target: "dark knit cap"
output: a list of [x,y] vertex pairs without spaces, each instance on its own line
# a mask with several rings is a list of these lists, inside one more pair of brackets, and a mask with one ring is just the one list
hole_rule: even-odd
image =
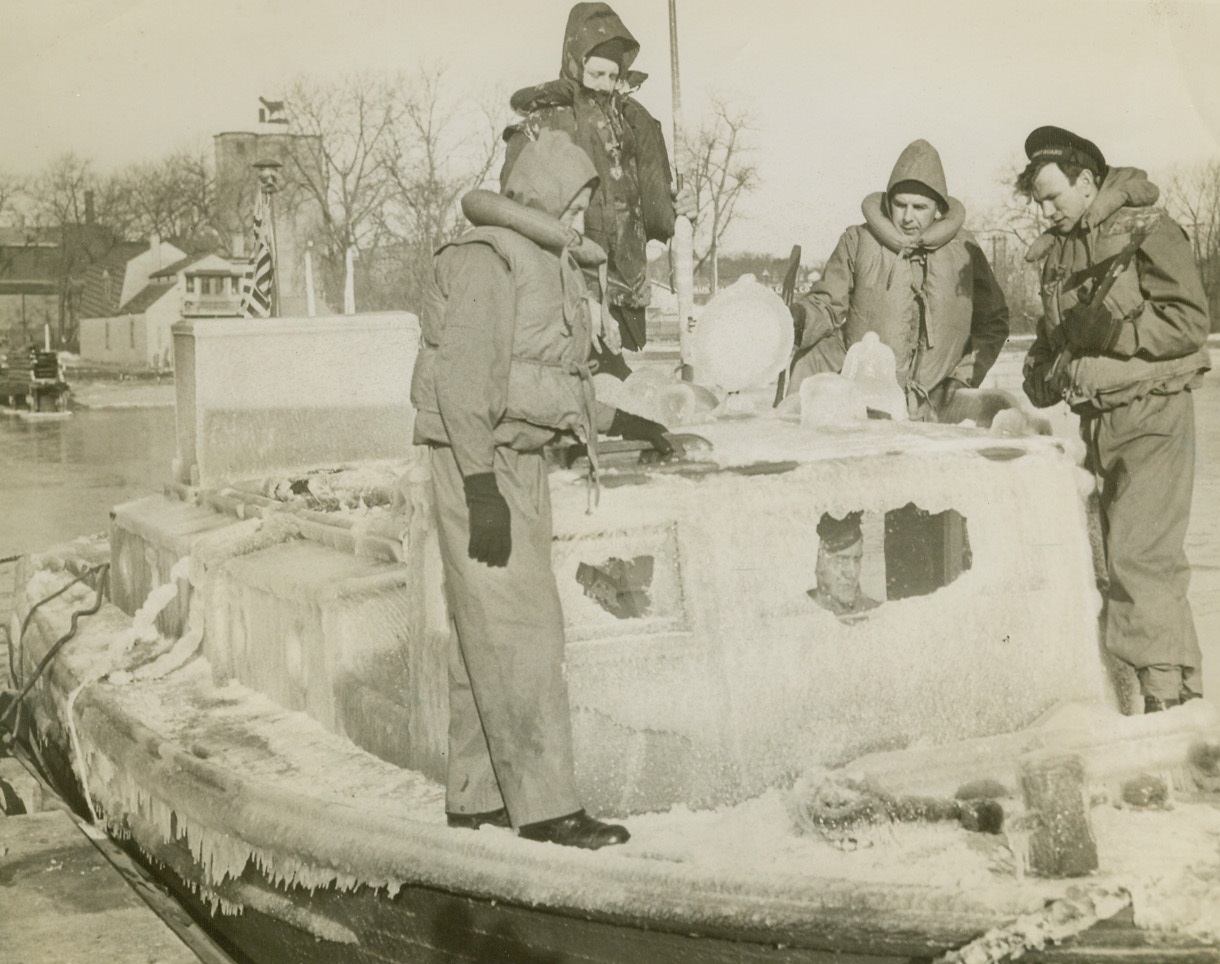
[[1030,133],[1025,142],[1024,149],[1030,161],[1046,161],[1072,163],[1091,170],[1096,175],[1104,176],[1108,170],[1103,154],[1094,143],[1067,130],[1053,126],[1043,126]]
[[629,45],[628,41],[621,37],[614,37],[599,44],[590,49],[587,55],[586,60],[590,57],[597,57],[606,59],[618,64],[621,71],[624,60],[624,56]]
[[830,552],[839,552],[853,545],[862,539],[861,521],[862,511],[853,511],[840,520],[827,513],[823,514],[817,526],[817,533],[821,541],[821,547]]
[[935,200],[942,211],[947,211],[949,195],[941,159],[935,148],[926,140],[918,139],[907,146],[900,155],[891,173],[887,186],[886,195],[891,198],[898,193],[917,193]]

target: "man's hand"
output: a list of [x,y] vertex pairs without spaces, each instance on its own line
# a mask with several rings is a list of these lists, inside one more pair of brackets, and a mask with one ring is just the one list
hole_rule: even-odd
[[493,567],[505,567],[511,553],[511,517],[509,507],[498,489],[494,472],[473,474],[463,479],[468,510],[470,538],[468,552],[470,558]]
[[625,439],[648,442],[659,454],[662,459],[669,459],[675,455],[675,449],[665,434],[666,428],[661,424],[619,409],[615,413],[607,434],[620,436]]
[[1026,364],[1024,374],[1023,389],[1032,404],[1039,409],[1052,406],[1063,400],[1063,391],[1065,386],[1061,377],[1050,377],[1055,367],[1050,361],[1037,364]]
[[677,189],[673,194],[675,215],[685,217],[692,222],[696,219],[698,208],[696,196],[689,184],[685,184]]
[[1123,318],[1114,316],[1104,303],[1098,304],[1079,302],[1064,313],[1062,319],[1062,330],[1067,341],[1078,353],[1095,354],[1109,352],[1117,341],[1123,325]]

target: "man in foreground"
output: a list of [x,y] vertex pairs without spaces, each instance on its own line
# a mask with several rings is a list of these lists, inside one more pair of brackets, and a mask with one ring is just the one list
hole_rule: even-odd
[[1035,242],[1026,258],[1040,261],[1044,315],[1025,363],[1025,392],[1041,408],[1065,399],[1080,419],[1090,466],[1098,481],[1108,580],[1104,641],[1109,652],[1134,667],[1147,712],[1159,711],[1200,695],[1201,656],[1187,594],[1191,570],[1183,548],[1193,493],[1195,434],[1192,391],[1210,366],[1205,341],[1210,328],[1206,298],[1189,241],[1180,226],[1154,205],[1159,192],[1139,170],[1109,167],[1097,145],[1066,130],[1044,126],[1031,133],[1024,144],[1029,163],[1015,185],[1051,223],[1050,230]]
[[450,720],[446,808],[450,826],[476,829],[485,824],[516,827],[523,838],[591,849],[627,842],[627,829],[594,819],[581,808],[574,784],[568,693],[565,679],[563,618],[551,563],[552,517],[543,445],[567,432],[594,447],[598,430],[649,442],[665,455],[671,451],[659,424],[597,404],[589,378],[590,319],[582,278],[570,252],[598,177],[590,160],[564,133],[546,132],[523,149],[506,184],[498,221],[474,228],[438,252],[421,322],[422,338],[412,382],[416,443],[428,444],[441,553],[454,640],[450,656]]

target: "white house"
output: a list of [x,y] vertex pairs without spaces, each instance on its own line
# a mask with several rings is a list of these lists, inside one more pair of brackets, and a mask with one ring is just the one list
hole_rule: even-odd
[[81,319],[79,329],[81,361],[127,367],[171,368],[173,364],[171,326],[184,317],[230,317],[240,315],[241,280],[248,267],[244,261],[236,263],[217,255],[186,257],[182,251],[154,236],[148,246],[135,255],[129,248],[92,267],[86,277],[83,304],[87,316]]

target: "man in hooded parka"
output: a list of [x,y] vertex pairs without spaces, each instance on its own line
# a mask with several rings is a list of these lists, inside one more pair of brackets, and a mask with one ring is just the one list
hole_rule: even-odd
[[1211,365],[1205,342],[1210,328],[1208,303],[1189,240],[1182,228],[1155,204],[1160,192],[1140,169],[1109,167],[1096,144],[1060,127],[1046,126],[1031,132],[1024,147],[1030,162],[1017,181],[1017,190],[1036,204],[1052,226],[1031,247],[1026,260],[1040,263],[1044,314],[1024,366],[1026,394],[1039,408],[1066,401],[1079,418],[1089,466],[1097,478],[1107,569],[1105,648],[1135,669],[1147,712],[1160,711],[1201,695],[1201,655],[1188,597],[1190,569],[1184,546],[1192,499],[1195,458],[1194,389]]
[[[511,105],[524,118],[504,131],[507,148],[500,183],[507,181],[523,147],[545,129],[563,130],[589,155],[599,175],[599,187],[586,215],[586,234],[608,253],[604,292],[594,270],[588,270],[591,292],[606,310],[593,323],[602,342],[593,355],[600,370],[624,379],[630,372],[620,351],[639,351],[646,343],[645,311],[650,299],[646,247],[649,240],[668,241],[674,232],[675,203],[683,216],[694,217],[693,195],[688,191],[671,194],[671,170],[661,125],[627,90],[628,71],[639,51],[639,44],[608,3],[586,2],[573,5],[565,28],[560,79],[520,90],[512,96]],[[631,83],[637,86],[646,75],[631,71]]]
[[916,140],[904,149],[893,168],[885,193],[868,194],[862,205],[865,223],[847,228],[827,262],[821,279],[792,308],[798,331],[797,350],[788,392],[797,392],[801,381],[816,372],[839,372],[847,349],[872,330],[894,352],[899,384],[905,389],[910,416],[925,421],[945,418],[957,388],[977,388],[994,363],[1009,333],[1006,299],[979,244],[963,226],[966,211],[960,202],[949,195],[939,154],[927,140]]
[[503,192],[511,216],[504,223],[477,226],[438,251],[421,318],[421,344],[413,375],[410,398],[416,410],[414,442],[429,445],[433,490],[453,643],[450,654],[450,718],[446,808],[450,826],[477,829],[482,825],[515,826],[522,837],[593,849],[627,841],[625,828],[596,821],[581,808],[574,785],[568,692],[564,675],[564,621],[551,563],[552,522],[547,470],[541,447],[563,433],[573,433],[593,449],[598,430],[650,442],[665,455],[663,426],[596,403],[586,362],[590,345],[590,317],[582,276],[565,241],[552,247],[533,239],[522,225],[541,218],[561,236],[573,236],[598,177],[590,160],[564,133],[546,132],[523,150]]

